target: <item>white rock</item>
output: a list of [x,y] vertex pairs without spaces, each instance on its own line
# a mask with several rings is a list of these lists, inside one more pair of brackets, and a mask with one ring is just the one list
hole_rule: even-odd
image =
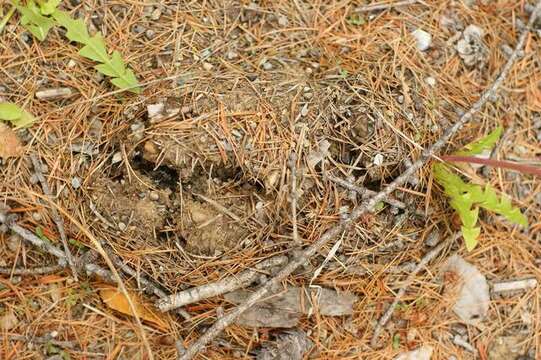
[[164,111],[165,107],[165,104],[163,103],[157,103],[155,104],[151,104],[147,105],[147,113],[149,118],[154,118],[161,115]]
[[119,151],[114,154],[111,160],[111,163],[114,164],[118,163],[122,161],[122,153]]
[[394,360],[430,360],[433,352],[433,348],[432,346],[424,345],[426,346],[421,346],[420,348],[410,351],[402,353],[396,357],[395,358]]
[[383,155],[379,153],[374,156],[373,163],[376,166],[381,166],[383,163],[384,159]]
[[213,65],[207,62],[204,62],[202,66],[204,70],[209,71],[213,69]]
[[424,80],[426,84],[432,87],[436,86],[437,82],[435,78],[430,76],[431,77],[426,77]]
[[71,180],[71,184],[73,188],[73,189],[77,189],[81,187],[82,183],[81,179],[78,177],[73,177]]
[[464,323],[472,325],[477,325],[485,318],[489,308],[490,300],[489,287],[485,277],[475,266],[465,261],[462,257],[455,255],[448,259],[444,267],[444,271],[455,273],[458,277],[458,284],[451,285],[450,295],[455,295],[455,291],[458,296],[452,308],[455,313]]
[[420,29],[415,29],[411,34],[415,39],[418,50],[423,51],[427,50],[430,46],[432,41],[432,35],[429,33],[425,31]]

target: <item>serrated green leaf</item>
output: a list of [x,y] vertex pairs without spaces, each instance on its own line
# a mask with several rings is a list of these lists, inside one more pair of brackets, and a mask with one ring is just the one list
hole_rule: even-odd
[[100,33],[97,33],[96,35],[88,39],[85,46],[79,51],[80,55],[90,59],[98,62],[105,63],[109,61],[104,40]]
[[76,43],[86,44],[90,41],[90,37],[85,24],[81,19],[74,19],[66,12],[57,10],[52,13],[53,18],[63,27],[67,30],[66,37],[71,41],[78,42]]
[[125,70],[125,65],[118,51],[114,51],[110,60],[102,64],[95,66],[96,69],[102,73],[108,76],[115,77],[120,77],[124,74]]
[[0,103],[0,120],[8,121],[12,121],[17,119],[21,117],[24,110],[17,105],[12,103]]
[[131,69],[126,69],[125,73],[121,77],[113,78],[111,81],[113,84],[121,89],[126,89],[126,90],[137,94],[141,93],[141,89],[138,85],[137,79]]
[[463,150],[456,153],[459,155],[477,155],[482,153],[486,150],[492,150],[497,142],[500,138],[504,129],[500,126],[494,130],[486,136],[480,139],[465,146]]
[[51,15],[56,9],[61,2],[63,0],[47,0],[47,1],[40,3],[40,12],[44,15]]
[[21,24],[39,40],[41,41],[45,40],[49,30],[54,26],[54,20],[48,17],[42,15],[39,8],[34,1],[28,1],[25,7],[19,4],[16,4],[17,9],[21,14]]
[[478,237],[480,234],[480,229],[481,228],[477,227],[468,228],[462,225],[461,229],[463,237],[465,241],[466,248],[468,251],[472,251],[474,249],[478,242]]

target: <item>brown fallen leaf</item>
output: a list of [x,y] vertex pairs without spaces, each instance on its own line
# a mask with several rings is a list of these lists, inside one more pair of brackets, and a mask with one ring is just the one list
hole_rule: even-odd
[[19,139],[14,131],[7,125],[3,123],[0,123],[0,158],[19,157],[22,153],[23,147]]
[[[134,315],[126,297],[118,288],[109,287],[100,289],[99,293],[102,300],[108,307],[125,315],[134,316]],[[128,292],[137,313],[140,319],[157,325],[160,329],[164,329],[168,328],[168,323],[160,317],[157,313],[152,310],[151,305],[145,303],[139,296],[132,292]]]

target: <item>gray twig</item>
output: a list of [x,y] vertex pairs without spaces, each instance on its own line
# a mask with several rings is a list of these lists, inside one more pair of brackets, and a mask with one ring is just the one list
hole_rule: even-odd
[[302,244],[300,240],[298,235],[297,214],[297,203],[298,199],[297,182],[297,168],[296,164],[297,160],[297,156],[293,149],[290,156],[289,163],[291,174],[291,187],[290,191],[291,203],[292,228],[292,235],[294,244],[298,245]]
[[[355,192],[359,194],[362,199],[366,199],[377,194],[377,192],[351,183],[347,181],[330,175],[326,175],[327,179],[347,189]],[[397,208],[405,210],[409,210],[408,206],[404,203],[400,201],[390,197],[383,201],[388,204]],[[417,215],[424,216],[423,212],[416,211],[412,211]]]
[[244,271],[239,274],[232,277],[228,277],[218,281],[189,289],[169,296],[161,299],[157,301],[156,306],[163,312],[167,311],[212,297],[233,291],[251,284],[263,270],[286,264],[288,260],[286,256],[275,256],[257,264],[254,269],[249,269]]
[[[63,221],[54,204],[51,207],[52,217],[58,229],[63,246],[66,258],[75,280],[76,281],[78,280],[77,275],[77,271],[73,257],[70,251]],[[53,198],[48,184],[43,174],[42,170],[43,166],[41,162],[37,156],[31,153],[30,157],[37,177],[41,184],[44,193],[47,197],[52,204],[53,202]]]
[[213,339],[245,311],[256,303],[268,293],[273,287],[278,285],[296,269],[305,263],[325,245],[345,230],[361,216],[374,208],[377,203],[387,198],[396,188],[404,183],[447,143],[473,116],[495,93],[509,72],[523,46],[529,30],[533,24],[541,7],[541,0],[537,4],[529,20],[528,25],[521,34],[513,52],[502,69],[500,74],[492,84],[472,106],[469,111],[460,116],[457,122],[446,130],[440,139],[427,149],[422,152],[421,157],[383,190],[379,192],[366,202],[361,204],[354,209],[349,217],[327,231],[316,241],[303,251],[272,278],[267,281],[244,302],[228,314],[222,317],[217,321],[196,341],[191,345],[180,359],[185,360],[191,359],[198,353]]
[[38,267],[26,269],[24,268],[0,268],[0,274],[9,275],[29,276],[36,275],[41,275],[55,273],[65,268],[64,266],[58,265],[52,265],[50,266]]
[[357,13],[371,12],[373,11],[384,10],[389,9],[395,7],[403,6],[412,5],[420,1],[418,0],[402,0],[404,1],[400,1],[392,3],[386,3],[372,4],[360,7],[354,10]]
[[66,341],[56,340],[50,335],[32,337],[28,336],[20,335],[12,334],[14,335],[0,335],[0,340],[8,339],[9,340],[19,341],[23,341],[27,343],[40,344],[50,344],[64,348],[73,349],[77,346],[74,342],[70,341]]
[[460,237],[460,232],[454,235],[441,242],[427,253],[423,257],[414,269],[410,273],[396,294],[392,303],[387,309],[383,315],[379,320],[374,331],[371,341],[371,346],[375,347],[380,334],[383,328],[394,312],[396,306],[404,295],[408,287],[412,283],[419,272],[434,258],[446,247]]

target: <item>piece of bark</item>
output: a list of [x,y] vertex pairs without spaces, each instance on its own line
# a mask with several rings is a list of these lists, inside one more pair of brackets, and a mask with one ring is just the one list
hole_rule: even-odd
[[307,352],[312,348],[314,344],[303,331],[297,331],[289,331],[282,334],[278,335],[275,341],[264,343],[262,347],[256,351],[256,360],[302,360]]
[[41,100],[55,100],[60,99],[69,98],[73,93],[72,89],[67,87],[60,87],[58,88],[53,88],[41,90],[36,92],[35,97]]

